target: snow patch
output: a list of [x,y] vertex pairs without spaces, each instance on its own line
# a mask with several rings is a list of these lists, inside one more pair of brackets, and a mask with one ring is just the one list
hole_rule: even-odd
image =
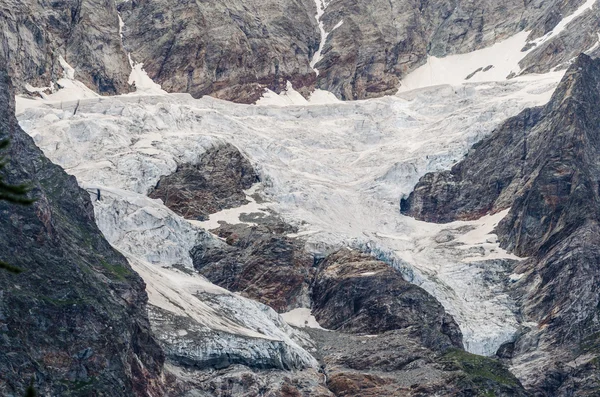
[[317,9],[317,13],[315,17],[317,21],[321,36],[319,47],[314,54],[312,59],[310,63],[310,67],[312,67],[318,77],[320,71],[316,68],[316,64],[322,59],[322,51],[326,43],[328,37],[332,32],[338,28],[343,24],[343,20],[339,21],[332,29],[330,32],[326,32],[325,29],[324,24],[321,20],[326,8],[331,0],[314,0]]
[[143,68],[143,63],[135,63],[132,59],[130,54],[128,54],[129,61],[132,69],[128,81],[128,85],[135,85],[136,90],[136,94],[155,95],[160,95],[168,93],[163,90],[160,85],[156,83],[148,76],[146,72]]
[[293,88],[292,84],[288,81],[286,85],[286,89],[279,94],[278,94],[266,88],[263,95],[256,103],[257,106],[294,106],[317,105],[340,103],[343,103],[331,92],[319,89],[315,90],[307,100]]
[[301,105],[305,105],[309,102],[299,93],[294,89],[291,82],[287,81],[286,85],[286,89],[279,94],[277,94],[269,89],[265,89],[265,93],[263,95],[256,103],[256,105],[263,106],[280,106]]
[[568,25],[572,22],[577,18],[587,11],[592,9],[597,2],[597,0],[587,0],[574,12],[570,15],[562,19],[553,29],[545,35],[529,43],[539,46],[551,40],[562,33]]
[[261,185],[256,184],[252,187],[245,191],[246,195],[246,199],[249,203],[235,208],[227,209],[221,211],[210,215],[208,221],[196,221],[190,220],[191,223],[206,230],[210,230],[218,228],[221,223],[227,223],[233,225],[243,223],[252,226],[256,223],[240,221],[240,217],[244,214],[250,214],[255,213],[267,215],[265,205],[258,204],[252,196]]
[[319,324],[316,319],[312,314],[311,310],[307,308],[298,308],[293,310],[286,313],[281,314],[281,316],[287,324],[300,328],[310,328],[323,329]]
[[[75,69],[68,64],[61,55],[59,58],[59,63],[63,69],[63,77],[57,80],[55,85],[53,82],[49,87],[43,87],[39,88],[28,85],[26,87],[29,92],[38,94],[41,98],[32,99],[19,96],[15,98],[17,115],[29,108],[43,106],[49,103],[65,103],[100,97],[98,94],[91,90],[83,83],[75,79]],[[51,94],[47,94],[48,90]]]

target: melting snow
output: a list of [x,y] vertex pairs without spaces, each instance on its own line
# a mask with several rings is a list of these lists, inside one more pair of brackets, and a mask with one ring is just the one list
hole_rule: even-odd
[[323,329],[319,324],[316,319],[312,314],[311,310],[307,308],[298,308],[286,313],[281,314],[281,316],[287,324],[300,328],[312,328]]

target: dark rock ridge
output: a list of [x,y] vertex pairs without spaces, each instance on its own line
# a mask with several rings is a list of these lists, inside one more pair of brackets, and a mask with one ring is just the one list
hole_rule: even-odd
[[219,237],[226,239],[226,245],[212,246],[199,245],[191,251],[194,267],[212,282],[231,291],[240,292],[242,295],[268,305],[280,313],[310,305],[309,290],[315,270],[313,256],[304,250],[304,241],[286,236],[296,230],[273,216],[252,219],[258,224],[251,226],[243,224],[235,225],[223,224],[215,231]]
[[423,345],[434,350],[443,350],[453,347],[462,348],[462,333],[453,318],[447,314],[439,302],[421,288],[404,280],[399,273],[388,265],[364,254],[346,249],[329,256],[319,265],[312,290],[313,313],[321,325],[326,328],[350,333],[379,334],[389,331],[410,328],[412,333],[418,337]]
[[320,36],[315,18],[316,10],[313,0],[246,0],[202,2],[188,1],[141,1],[124,2],[119,6],[125,25],[125,45],[135,61],[143,63],[148,75],[169,92],[187,92],[196,97],[209,94],[213,96],[238,102],[251,103],[257,100],[267,87],[278,93],[285,88],[287,79],[301,92],[306,94],[313,89],[316,76],[310,65],[311,56],[319,46]]
[[162,391],[164,354],[151,334],[146,309],[147,297],[143,281],[132,270],[124,257],[110,246],[95,224],[93,208],[87,193],[79,188],[75,179],[50,162],[19,127],[14,116],[14,94],[6,70],[0,70],[0,138],[10,137],[11,144],[7,152],[8,163],[5,172],[6,181],[12,184],[29,183],[32,188],[30,195],[37,200],[32,206],[19,206],[0,201],[0,259],[24,270],[18,276],[0,270],[0,394],[4,396],[22,396],[31,378],[40,395],[51,396],[101,395],[106,396],[135,396],[160,395]]
[[[552,356],[539,367],[530,369],[534,374],[525,380],[535,390],[546,395],[569,395],[576,389],[589,396],[600,391],[600,378],[588,375],[596,371],[599,353],[598,337],[600,329],[600,267],[599,181],[600,159],[600,61],[581,54],[569,69],[548,104],[542,108],[530,109],[509,120],[488,138],[475,145],[464,160],[446,172],[426,175],[401,207],[404,213],[424,220],[446,222],[451,220],[476,218],[486,213],[511,208],[509,214],[496,228],[503,247],[529,259],[521,263],[515,271],[525,275],[515,286],[526,319],[540,325],[516,343],[515,361],[538,349]],[[565,365],[578,357],[574,365]]]
[[63,76],[63,69],[59,62],[60,55],[76,70],[75,78],[81,81],[94,91],[111,95],[129,92],[128,78],[131,69],[120,38],[118,15],[115,2],[98,0],[70,0],[55,2],[48,2],[40,0],[14,0],[9,2],[4,2],[0,12],[0,50],[9,63],[17,93],[27,93],[26,83],[36,87],[48,87]]
[[222,146],[214,147],[203,154],[198,164],[194,165],[186,164],[179,166],[173,174],[161,177],[156,187],[148,193],[149,197],[162,199],[165,205],[179,215],[187,219],[206,220],[209,214],[215,213],[224,209],[233,208],[248,203],[244,190],[249,189],[258,179],[257,175],[249,161],[232,144],[223,144]]

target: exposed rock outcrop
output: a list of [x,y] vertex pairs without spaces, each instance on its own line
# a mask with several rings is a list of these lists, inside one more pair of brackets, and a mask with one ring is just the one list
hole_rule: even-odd
[[369,256],[351,250],[343,250],[329,256],[319,265],[312,292],[313,310],[315,317],[323,327],[351,333],[378,334],[393,330],[410,329],[423,345],[434,350],[445,350],[453,346],[462,348],[462,335],[458,326],[452,317],[446,313],[438,301],[421,288],[404,280],[399,273],[388,265]]
[[581,54],[569,69],[549,103],[542,108],[528,110],[508,121],[491,136],[476,145],[464,160],[449,171],[424,176],[408,199],[402,202],[402,212],[422,219],[445,222],[454,219],[475,218],[486,212],[493,212],[511,207],[508,216],[498,225],[497,232],[502,245],[513,252],[530,258],[517,267],[516,272],[523,275],[514,288],[520,298],[526,320],[537,324],[516,343],[513,361],[518,374],[535,390],[546,395],[570,395],[575,389],[587,394],[589,390],[600,390],[599,377],[582,375],[591,373],[600,353],[596,341],[599,330],[600,277],[598,244],[600,240],[600,202],[598,181],[600,150],[600,62]]
[[143,1],[123,2],[119,7],[124,21],[125,44],[134,61],[143,63],[148,74],[166,90],[172,92],[187,92],[196,97],[209,94],[224,99],[245,103],[253,103],[263,94],[265,87],[278,93],[285,88],[288,80],[302,93],[307,93],[313,89],[316,76],[310,65],[310,59],[318,47],[320,39],[315,18],[316,10],[313,0],[263,1],[259,0],[202,2],[186,1]]
[[279,312],[286,312],[293,309],[310,305],[309,289],[315,270],[313,256],[305,251],[303,240],[286,236],[295,230],[274,216],[252,219],[260,223],[250,226],[245,224],[231,225],[223,224],[215,232],[228,243],[223,246],[213,246],[199,245],[190,251],[196,269],[214,283],[229,290],[238,292],[247,297],[268,305]]
[[499,361],[467,353],[460,349],[452,348],[442,353],[424,347],[420,342],[408,329],[391,331],[378,335],[356,335],[320,330],[309,330],[310,335],[316,343],[327,380],[327,386],[336,396],[357,397],[392,396],[396,397],[455,396],[528,396],[519,382]]
[[192,165],[180,165],[173,174],[161,177],[156,187],[149,192],[148,197],[162,199],[165,205],[179,215],[187,219],[206,220],[208,215],[224,209],[237,207],[247,203],[245,190],[250,188],[258,179],[257,175],[249,161],[237,149],[228,143],[209,150],[203,154],[198,164]]
[[16,0],[4,4],[0,11],[0,50],[9,63],[17,93],[27,93],[26,84],[39,88],[49,87],[63,76],[63,67],[58,59],[62,56],[67,63],[75,69],[76,78],[98,93],[111,95],[129,92],[128,78],[131,70],[127,56],[123,48],[119,31],[119,19],[115,2],[98,0],[69,0],[57,2],[47,2],[39,0]]
[[20,128],[14,116],[14,94],[5,70],[1,69],[0,76],[0,138],[11,138],[5,176],[9,184],[29,183],[32,188],[30,195],[37,200],[32,206],[19,206],[0,201],[0,258],[24,270],[17,276],[0,270],[0,394],[7,396],[22,396],[31,379],[41,395],[65,396],[77,395],[144,396],[163,393],[162,367],[164,355],[151,333],[146,310],[147,297],[144,282],[134,273],[124,257],[111,247],[95,224],[93,208],[87,193],[79,188],[75,179],[49,161]]

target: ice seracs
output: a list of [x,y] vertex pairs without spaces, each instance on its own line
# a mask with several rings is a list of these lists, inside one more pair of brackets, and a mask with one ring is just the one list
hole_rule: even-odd
[[[186,251],[197,239],[210,237],[206,242],[223,243],[201,230],[203,226],[179,218],[158,201],[148,199],[145,195],[161,176],[171,174],[179,164],[194,164],[210,146],[231,142],[249,158],[261,179],[261,193],[270,201],[252,210],[271,208],[298,228],[309,249],[320,256],[347,245],[369,252],[399,269],[409,281],[415,282],[437,297],[458,322],[465,336],[465,344],[471,352],[492,355],[499,345],[512,338],[518,325],[513,303],[502,288],[512,271],[509,258],[495,246],[488,227],[480,233],[484,240],[449,243],[439,236],[448,234],[456,240],[467,230],[460,227],[446,232],[442,226],[417,222],[399,214],[399,199],[409,194],[420,177],[427,172],[447,168],[464,155],[470,146],[488,134],[502,121],[527,107],[541,105],[548,100],[560,77],[560,73],[505,81],[431,87],[373,100],[304,106],[259,106],[234,104],[208,97],[196,99],[184,94],[136,95],[93,99],[70,103],[47,103],[42,107],[24,109],[19,115],[20,123],[49,157],[77,177],[80,184],[106,190],[106,198],[95,202],[99,224],[110,241],[133,258],[156,267],[190,266]],[[234,223],[240,212],[215,214],[208,222],[223,220]],[[461,226],[477,229],[481,224],[473,223]],[[493,269],[494,277],[487,277],[486,269]],[[160,280],[172,280],[171,276],[156,276]]]

